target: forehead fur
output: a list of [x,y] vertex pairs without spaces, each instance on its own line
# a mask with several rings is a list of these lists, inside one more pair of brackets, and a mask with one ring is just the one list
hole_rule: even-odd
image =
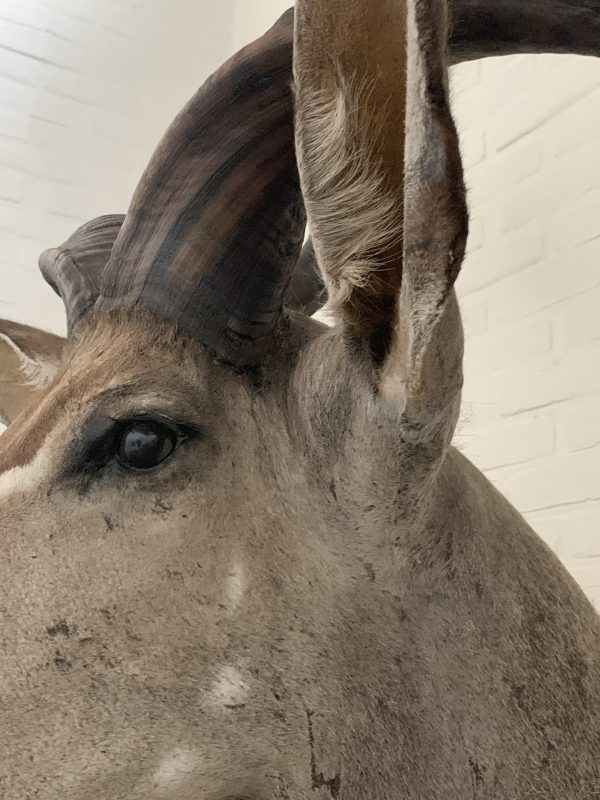
[[192,357],[196,360],[202,350],[189,339],[177,331],[176,326],[160,320],[149,313],[139,311],[135,312],[120,312],[98,315],[82,328],[70,343],[66,353],[65,362],[66,370],[81,369],[88,363],[90,369],[95,371],[109,360],[114,374],[139,370],[139,361],[135,364],[134,359],[147,358],[168,352],[171,354],[168,364],[178,363],[181,359]]

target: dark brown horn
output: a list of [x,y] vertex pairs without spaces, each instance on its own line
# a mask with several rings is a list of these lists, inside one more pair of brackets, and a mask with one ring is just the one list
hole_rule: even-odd
[[600,0],[450,0],[449,8],[452,27],[450,39],[450,58],[452,63],[494,56],[522,53],[558,53],[600,56]]
[[303,241],[305,219],[294,156],[291,72],[293,14],[287,13],[266,35],[237,54],[206,82],[175,120],[161,141],[136,191],[104,274],[97,308],[105,310],[140,305],[172,321],[229,363],[239,366],[256,364],[268,349],[282,309],[284,294]]
[[324,305],[327,299],[327,294],[314,251],[312,240],[308,239],[304,245],[297,263],[294,269],[285,300],[286,307],[306,314],[311,315]]
[[124,220],[124,215],[113,214],[99,217],[86,223],[75,231],[68,240],[58,247],[46,250],[39,258],[39,265],[45,279],[62,298],[66,308],[68,332],[72,333],[76,326],[94,305],[97,299],[100,289],[102,273],[109,259],[113,246]]

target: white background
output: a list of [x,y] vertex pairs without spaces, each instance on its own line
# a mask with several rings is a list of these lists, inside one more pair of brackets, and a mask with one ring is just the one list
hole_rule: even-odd
[[[472,218],[469,252],[458,285],[467,331],[465,403],[456,442],[529,519],[600,607],[600,59],[522,56],[464,65],[453,70],[454,109],[461,135]],[[133,188],[157,140],[184,101],[213,69],[237,48],[264,31],[288,5],[283,0],[0,0],[0,315],[63,332],[63,308],[37,272],[38,252],[65,239],[80,223],[98,214],[125,210]]]

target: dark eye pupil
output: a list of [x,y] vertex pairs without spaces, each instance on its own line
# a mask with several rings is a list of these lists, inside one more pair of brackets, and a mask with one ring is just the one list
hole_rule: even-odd
[[123,466],[134,469],[150,469],[156,466],[166,459],[173,452],[176,443],[173,431],[165,425],[153,422],[136,422],[129,426],[121,436],[118,449],[118,459]]

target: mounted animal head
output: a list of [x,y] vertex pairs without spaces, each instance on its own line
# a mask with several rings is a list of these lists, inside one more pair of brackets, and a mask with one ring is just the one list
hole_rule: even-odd
[[[201,88],[167,131],[138,186],[127,215],[96,220],[42,258],[43,273],[65,301],[69,326],[68,342],[3,323],[1,408],[10,425],[0,441],[0,626],[1,658],[0,791],[9,800],[113,800],[348,797],[427,797],[427,762],[439,758],[450,729],[434,723],[421,669],[435,651],[414,632],[424,625],[423,600],[448,591],[471,598],[473,579],[452,555],[447,526],[470,480],[449,448],[460,402],[462,335],[453,286],[462,258],[468,225],[459,152],[447,97],[446,8],[442,0],[298,0],[294,47],[295,149],[291,91],[292,15],[232,59]],[[304,236],[304,207],[338,322],[332,330],[283,307],[284,294]],[[427,612],[427,636],[449,639],[444,617]],[[49,387],[39,388],[50,364],[57,368]],[[415,723],[427,719],[426,735]]]

